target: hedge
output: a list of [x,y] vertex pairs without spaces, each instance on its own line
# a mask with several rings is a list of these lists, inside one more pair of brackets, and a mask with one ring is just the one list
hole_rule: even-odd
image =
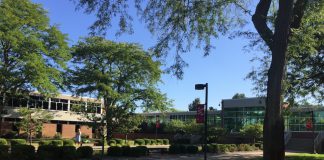
[[163,139],[163,143],[164,145],[168,145],[169,143],[169,139]]
[[0,145],[0,159],[2,160],[9,159],[9,155],[8,150],[9,152],[9,146],[7,145]]
[[13,155],[12,158],[12,160],[35,160],[36,155],[35,154],[35,147],[31,145],[13,145],[11,148],[11,155]]
[[93,152],[93,148],[89,146],[82,146],[78,148],[77,151],[76,151],[79,158],[92,158]]
[[153,145],[157,145],[157,140],[153,139],[151,139],[151,144]]
[[145,141],[142,139],[135,139],[134,142],[135,145],[145,145]]
[[187,146],[187,147],[186,150],[187,148],[187,153],[191,154],[195,154],[198,153],[198,146],[190,145],[192,146]]
[[72,146],[63,146],[59,147],[59,149],[60,159],[65,160],[73,160],[77,158],[76,149],[76,147]]
[[12,139],[10,140],[11,146],[18,145],[25,145],[27,143],[25,139]]
[[44,146],[39,146],[37,151],[37,155],[40,160],[47,159],[53,160],[54,159],[60,159],[60,147],[51,145],[42,145]]
[[51,145],[56,146],[63,146],[63,140],[52,140],[51,143]]
[[257,150],[260,148],[253,146],[255,145],[245,144],[208,144],[207,147],[208,152],[217,153],[222,153],[238,151],[250,151]]
[[131,148],[131,154],[130,152],[131,156],[139,157],[140,156],[147,156],[148,154],[148,148],[145,146],[139,146]]
[[2,138],[0,138],[0,145],[7,145],[8,144],[6,139]]
[[108,148],[107,152],[108,156],[122,156],[123,154],[122,147],[116,146],[112,146]]
[[169,153],[174,154],[186,153],[187,151],[187,147],[185,145],[173,144],[175,145],[171,145],[169,148]]
[[51,145],[51,140],[43,140],[39,141],[39,146],[50,145]]
[[117,143],[116,140],[109,140],[108,143],[109,146],[116,146]]
[[116,145],[124,145],[125,144],[125,140],[117,138],[113,140],[117,141],[116,142]]
[[74,140],[68,139],[64,139],[63,142],[63,146],[74,146],[75,144]]
[[158,145],[163,145],[163,140],[162,139],[158,139],[156,140],[157,144]]
[[145,145],[151,145],[152,144],[151,139],[144,139],[145,143]]
[[122,154],[125,156],[131,156],[131,147],[129,146],[122,146]]

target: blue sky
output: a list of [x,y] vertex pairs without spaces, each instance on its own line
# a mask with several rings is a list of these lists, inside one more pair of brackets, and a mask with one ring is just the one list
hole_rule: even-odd
[[[184,55],[184,59],[190,65],[185,70],[184,78],[180,80],[171,75],[163,75],[161,80],[165,83],[159,85],[159,87],[169,98],[174,100],[174,107],[179,110],[188,110],[188,105],[198,96],[204,103],[204,91],[195,91],[194,86],[197,83],[209,83],[209,106],[220,108],[218,106],[222,99],[229,99],[236,93],[245,93],[246,97],[251,97],[255,96],[252,90],[252,85],[250,80],[243,80],[247,73],[251,70],[253,65],[249,60],[253,57],[253,53],[245,53],[243,50],[244,45],[248,44],[248,40],[239,38],[238,39],[230,40],[225,37],[221,37],[213,42],[216,47],[209,56],[203,58],[203,50],[199,49],[192,49],[191,52]],[[76,43],[80,37],[84,37],[88,35],[88,28],[93,22],[96,16],[83,14],[83,11],[76,11],[73,2],[66,0],[33,0],[33,2],[40,3],[49,12],[48,15],[52,24],[58,24],[61,31],[69,36],[69,44],[72,45]],[[138,21],[137,17],[135,16],[133,25],[135,34],[129,35],[123,35],[119,37],[115,37],[116,25],[115,25],[109,30],[106,38],[114,41],[125,42],[133,42],[141,44],[145,50],[147,49],[155,43],[155,36],[149,33],[149,31],[145,28],[145,24]],[[172,64],[174,61],[170,58],[167,64]]]

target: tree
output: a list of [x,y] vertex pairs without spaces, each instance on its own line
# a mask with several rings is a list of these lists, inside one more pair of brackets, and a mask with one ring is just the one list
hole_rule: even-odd
[[231,98],[234,99],[242,99],[246,98],[245,94],[243,93],[237,93]]
[[125,139],[127,145],[127,139],[128,134],[132,133],[140,129],[139,127],[142,122],[143,122],[143,118],[142,116],[131,113],[126,114],[127,117],[122,119],[124,121],[119,123],[122,124],[116,128],[116,132],[125,134]]
[[49,121],[53,118],[53,115],[49,112],[45,110],[38,109],[22,108],[18,111],[20,118],[21,116],[21,120],[18,125],[20,129],[26,132],[28,136],[27,137],[28,140],[31,145],[32,141],[32,137],[35,132],[36,136],[38,134],[42,131],[43,123],[45,123]]
[[[307,99],[311,98],[321,103],[324,98],[324,73],[323,69],[324,64],[323,57],[324,32],[322,23],[324,20],[323,16],[324,14],[324,5],[318,1],[312,1],[307,8],[299,29],[293,29],[291,33],[290,42],[288,46],[286,77],[284,84],[284,98],[293,106],[299,105],[296,103],[301,103]],[[256,37],[251,35],[251,44],[248,46],[253,49],[259,48],[266,54],[260,55],[251,60],[260,62],[260,66],[256,69],[254,69],[247,75],[247,79],[251,79],[254,84],[254,89],[261,97],[266,93],[267,73],[271,59],[269,50],[263,46],[266,45]]]
[[[1,0],[0,3],[0,82],[0,113],[1,113],[10,96],[15,96],[21,94],[27,95],[31,90],[36,90],[45,95],[53,94],[57,93],[58,88],[63,88],[62,71],[66,66],[65,62],[70,59],[69,49],[66,40],[66,35],[62,34],[55,25],[50,25],[46,12],[40,5],[31,3],[29,0],[14,1],[10,0]],[[2,120],[0,123],[0,133],[1,129]]]
[[130,113],[132,113],[138,108],[142,108],[145,110],[166,110],[169,106],[169,102],[164,94],[163,94],[155,87],[156,83],[160,81],[161,70],[160,69],[160,62],[153,60],[149,53],[145,52],[141,47],[135,44],[119,43],[112,42],[100,37],[88,37],[78,42],[73,48],[73,53],[72,51],[74,65],[73,69],[69,70],[69,81],[72,85],[72,90],[76,95],[87,94],[95,94],[99,98],[103,98],[104,108],[104,119],[106,123],[107,133],[107,141],[111,139],[112,135],[116,130],[117,128],[122,126],[124,121],[126,121]]
[[[241,26],[243,17],[238,14],[234,8],[238,8],[251,15],[251,11],[247,7],[246,1],[236,0],[212,1],[211,0],[201,1],[187,0],[189,1],[157,0],[153,0],[145,2],[137,0],[135,6],[138,10],[141,17],[147,24],[149,30],[153,33],[157,33],[158,37],[158,42],[153,48],[158,57],[167,55],[170,48],[174,46],[176,50],[175,57],[176,63],[170,67],[174,74],[181,78],[183,74],[182,68],[188,65],[181,57],[180,53],[188,52],[192,45],[196,40],[199,48],[203,43],[204,55],[208,55],[213,45],[211,45],[211,38],[217,38],[219,34],[224,34],[229,30],[236,26]],[[282,101],[283,85],[287,54],[288,43],[291,35],[291,29],[299,29],[308,4],[308,0],[281,0],[277,1],[271,0],[259,0],[258,5],[251,5],[256,7],[252,19],[255,28],[271,54],[271,61],[268,72],[266,108],[264,126],[264,160],[270,160],[274,159],[279,160],[284,160],[284,128],[281,105]],[[122,32],[132,33],[131,22],[132,18],[126,10],[129,8],[128,1],[120,1],[104,0],[100,1],[86,0],[80,0],[78,8],[86,8],[86,13],[96,12],[97,20],[91,27],[93,32],[98,31],[102,33],[111,25],[111,19],[118,16],[120,19],[119,25]],[[270,7],[272,3],[279,7],[274,12],[275,17],[268,17]],[[273,27],[268,27],[272,20],[275,22]]]
[[241,133],[246,136],[249,136],[253,138],[253,143],[255,143],[255,140],[261,138],[262,138],[263,132],[263,125],[261,124],[250,124],[248,125],[244,125],[242,129],[240,130],[240,134]]
[[188,106],[189,111],[197,111],[197,105],[200,104],[200,98],[195,98],[195,100],[190,104]]

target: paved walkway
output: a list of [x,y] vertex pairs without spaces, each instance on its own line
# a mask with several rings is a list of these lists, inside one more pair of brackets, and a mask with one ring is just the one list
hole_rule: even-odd
[[[110,157],[105,160],[202,160],[204,159],[203,154],[198,154],[192,155],[188,154],[182,155],[177,155],[161,154],[157,154],[157,153],[146,157],[136,158],[116,158]],[[262,157],[262,153],[261,151],[257,151],[255,152],[236,152],[221,154],[208,154],[208,160],[242,160],[247,159],[258,158]]]

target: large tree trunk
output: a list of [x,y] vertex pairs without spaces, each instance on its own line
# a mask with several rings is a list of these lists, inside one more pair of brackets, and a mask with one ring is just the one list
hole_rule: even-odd
[[2,99],[0,103],[0,137],[2,134],[2,123],[3,125],[2,120],[2,113],[6,103],[6,95],[5,91],[2,95]]
[[282,84],[284,76],[286,61],[287,50],[289,34],[291,20],[293,7],[293,0],[280,0],[279,3],[278,18],[277,16],[275,27],[275,31],[273,36],[272,47],[270,48],[272,53],[272,60],[268,74],[267,94],[266,105],[266,111],[264,121],[264,160],[284,160],[285,153],[284,138],[284,121],[282,113],[282,109],[281,105],[282,101],[282,93],[283,89]]

